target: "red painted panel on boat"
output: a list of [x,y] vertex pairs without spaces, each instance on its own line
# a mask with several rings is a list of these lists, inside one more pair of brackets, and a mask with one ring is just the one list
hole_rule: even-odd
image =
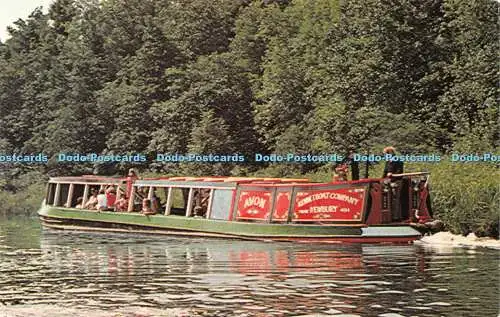
[[358,222],[362,221],[363,217],[366,191],[366,187],[353,187],[349,188],[344,188],[329,190],[320,190],[298,191],[295,197],[293,216],[293,221],[351,221]]
[[371,187],[370,193],[371,199],[371,209],[370,209],[368,217],[366,221],[367,224],[378,224],[382,223],[382,216],[381,212],[382,208],[382,188],[381,184],[373,184]]
[[276,195],[276,201],[273,212],[272,220],[275,221],[281,221],[279,222],[285,221],[285,223],[288,219],[288,212],[290,205],[291,196],[291,192],[278,192]]
[[270,191],[241,191],[238,199],[237,212],[237,219],[244,219],[265,220],[269,219],[269,215],[270,211],[272,195]]
[[424,223],[430,220],[431,220],[431,216],[427,206],[427,198],[429,194],[428,187],[424,185],[426,184],[420,183],[419,186],[419,193],[418,212],[419,216],[418,219],[419,223]]

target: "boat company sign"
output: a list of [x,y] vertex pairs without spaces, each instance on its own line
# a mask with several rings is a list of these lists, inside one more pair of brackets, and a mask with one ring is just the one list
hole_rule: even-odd
[[272,196],[270,191],[241,191],[238,202],[238,207],[237,218],[242,219],[268,219],[270,211],[271,201]]
[[296,221],[361,221],[363,213],[366,189],[362,187],[357,188],[349,188],[329,190],[298,191],[295,197],[293,220]]
[[276,201],[273,212],[272,220],[275,221],[279,221],[283,222],[288,220],[288,213],[290,202],[291,192],[278,192],[276,195]]

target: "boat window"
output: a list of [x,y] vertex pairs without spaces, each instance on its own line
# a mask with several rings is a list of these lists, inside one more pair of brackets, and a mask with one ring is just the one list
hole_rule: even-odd
[[219,189],[215,189],[213,193],[211,210],[209,217],[211,219],[226,220],[230,219],[231,208],[234,190]]
[[189,188],[172,188],[172,205],[170,209],[170,215],[175,215],[184,216],[186,215],[186,211],[188,200],[189,192]]
[[163,192],[155,187],[141,186],[133,186],[133,189],[131,193],[133,196],[132,198],[128,197],[127,206],[128,211],[133,212],[144,212],[144,207],[149,205],[149,207],[153,213],[162,213],[165,207],[162,198],[164,196]]
[[168,192],[168,188],[156,187],[154,192],[155,192],[156,195],[160,202],[161,207],[165,208],[164,204],[166,203]]
[[193,198],[192,209],[190,214],[193,216],[198,217],[206,217],[208,210],[211,192],[211,190],[209,189],[203,188],[205,189],[195,189],[193,193]]
[[149,187],[139,186],[137,187],[136,187],[134,203],[134,211],[139,211],[139,213],[142,209],[143,200],[148,198]]
[[53,205],[54,201],[56,184],[54,183],[49,183],[47,189],[46,200],[46,204],[49,205]]
[[[211,190],[207,188],[173,188],[163,188],[163,190],[157,190],[156,193],[160,198],[165,197],[163,201],[166,202],[160,207],[169,215],[173,215],[193,217],[206,217],[207,215],[210,199]],[[169,199],[169,190],[171,191]],[[166,207],[168,203],[170,206]]]
[[56,206],[65,206],[68,197],[69,187],[71,185],[67,184],[60,184],[59,194],[59,198],[58,199],[54,204]]
[[152,187],[148,188],[148,196],[147,196],[151,201],[151,206],[152,210],[156,213],[163,213],[163,212],[165,208],[164,202],[167,201],[162,197],[164,193],[162,191],[155,187]]
[[[94,202],[91,198],[94,192],[96,193],[99,191],[100,187],[100,185],[88,185],[88,188],[87,197],[84,197],[83,202],[82,200],[83,205],[83,209],[95,209],[97,204],[95,200]],[[85,194],[85,186],[82,195],[83,197]],[[78,198],[80,196],[77,196],[77,200]]]
[[73,193],[71,199],[70,206],[67,206],[72,208],[76,207],[78,198],[83,198],[84,193],[85,185],[81,184],[74,184],[73,187]]

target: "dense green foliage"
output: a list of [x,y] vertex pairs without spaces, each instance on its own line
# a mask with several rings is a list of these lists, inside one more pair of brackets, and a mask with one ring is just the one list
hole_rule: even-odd
[[[54,156],[59,152],[118,154],[144,153],[152,160],[157,153],[197,153],[244,154],[251,162],[254,153],[316,153],[379,152],[384,145],[393,144],[403,153],[432,152],[440,153],[496,151],[499,145],[498,72],[498,2],[493,0],[355,0],[351,1],[329,0],[212,0],[129,0],[55,0],[46,15],[38,8],[27,18],[16,21],[9,30],[11,37],[0,44],[0,153],[46,153],[51,160],[40,167],[11,164],[0,165],[0,174],[7,190],[14,187],[16,177],[32,170],[51,174],[111,173],[122,172],[131,164],[59,164]],[[492,176],[496,171],[495,167],[464,166],[442,164],[431,167],[436,190],[434,201],[440,216],[450,222],[474,222],[480,227],[464,229],[451,225],[455,231],[489,230],[474,219],[496,219],[499,190]],[[168,164],[151,161],[140,167],[158,172],[233,175],[264,173],[283,175],[326,173],[332,167],[310,164],[274,166],[269,167],[249,162],[238,164]]]
[[[500,174],[497,167],[490,164],[479,164],[443,162],[437,165],[428,165],[424,167],[431,172],[431,187],[433,202],[432,208],[435,212],[436,217],[444,221],[450,231],[466,235],[472,231],[479,236],[491,235],[498,238],[499,229],[500,190],[499,185]],[[413,167],[421,168],[420,164]]]
[[8,190],[0,190],[0,214],[9,214],[11,213],[16,214],[33,215],[38,208],[40,206],[45,194],[46,184],[46,177],[42,174],[40,172],[32,171],[10,180],[7,184],[4,178],[0,179],[0,184],[4,189],[7,185]]

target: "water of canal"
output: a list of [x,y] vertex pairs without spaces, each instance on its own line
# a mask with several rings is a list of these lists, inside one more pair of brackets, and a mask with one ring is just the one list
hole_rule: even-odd
[[36,218],[13,216],[0,217],[0,316],[256,316],[499,316],[499,251],[488,249],[438,248],[423,244],[403,245],[316,245],[225,240],[176,238],[167,236],[70,232],[42,229]]

